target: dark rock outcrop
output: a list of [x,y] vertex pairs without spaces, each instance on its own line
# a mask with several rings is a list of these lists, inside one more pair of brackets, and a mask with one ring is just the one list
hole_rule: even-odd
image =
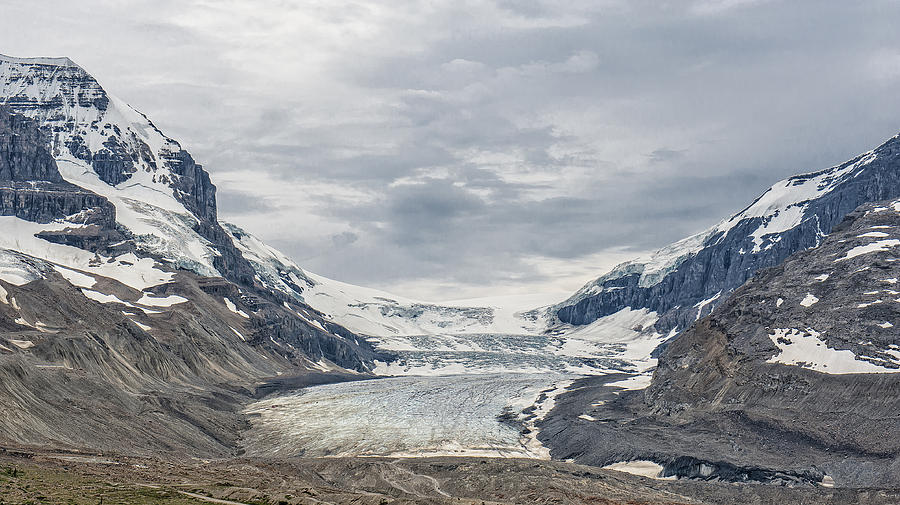
[[78,225],[95,225],[105,230],[115,230],[115,208],[106,198],[64,181],[60,174],[55,161],[48,147],[47,139],[34,122],[26,117],[12,113],[8,108],[0,107],[0,215],[15,216],[28,221],[43,223],[64,219]]
[[56,166],[55,159],[47,148],[47,141],[34,123],[23,116],[12,114],[8,108],[0,107],[0,181],[33,181],[62,182],[62,178]]

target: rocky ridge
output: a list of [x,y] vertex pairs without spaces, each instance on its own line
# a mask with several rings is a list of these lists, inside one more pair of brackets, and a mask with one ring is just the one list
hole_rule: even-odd
[[664,335],[674,329],[681,331],[709,313],[731,293],[761,269],[777,265],[791,254],[816,246],[849,213],[866,202],[900,197],[900,137],[895,136],[877,148],[839,165],[821,171],[790,177],[774,185],[744,210],[705,231],[661,249],[649,257],[621,264],[607,274],[587,284],[569,299],[555,306],[552,311],[562,323],[584,325],[628,307],[634,309],[645,308],[660,314],[655,329]]

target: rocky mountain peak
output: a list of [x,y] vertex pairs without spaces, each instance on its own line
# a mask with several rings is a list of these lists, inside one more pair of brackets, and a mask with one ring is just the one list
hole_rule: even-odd
[[243,260],[217,219],[216,190],[208,174],[178,142],[167,136],[145,116],[120,99],[108,93],[93,76],[67,58],[17,58],[0,55],[0,104],[34,121],[45,134],[64,180],[108,198],[116,208],[118,222],[134,234],[138,251],[161,258],[202,275],[220,275],[252,285],[253,273],[251,266]]
[[207,175],[178,142],[162,133],[147,117],[119,99],[107,93],[94,77],[67,58],[38,58],[28,59],[0,56],[0,94],[3,104],[20,113],[37,120],[48,134],[54,156],[90,165],[102,181],[113,186],[128,181],[163,189],[203,219],[215,222],[215,190]]

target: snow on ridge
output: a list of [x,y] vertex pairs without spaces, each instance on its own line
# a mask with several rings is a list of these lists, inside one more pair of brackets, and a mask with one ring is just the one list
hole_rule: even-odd
[[74,61],[67,57],[29,57],[25,58],[8,56],[9,55],[0,54],[0,62],[4,62],[27,65],[41,65],[50,66],[73,67],[79,67]]
[[[753,238],[754,246],[751,253],[759,253],[764,249],[763,245],[767,237],[790,230],[801,224],[805,218],[808,202],[821,197],[833,190],[846,179],[858,175],[858,170],[873,162],[878,157],[875,149],[840,165],[815,172],[792,176],[775,183],[745,209],[705,230],[661,248],[651,254],[622,263],[583,287],[563,304],[569,304],[594,294],[604,283],[630,275],[640,274],[639,287],[650,287],[661,281],[667,274],[676,269],[686,260],[702,250],[715,237],[723,238],[740,223],[757,217],[763,221],[749,236]],[[900,199],[893,207],[900,212]]]
[[309,305],[350,330],[368,336],[385,337],[435,334],[484,333],[533,333],[538,325],[524,318],[522,314],[535,308],[528,303],[538,300],[534,297],[498,297],[487,299],[437,303],[415,300],[379,290],[350,284],[328,278],[303,270],[285,255],[235,225],[222,222],[223,228],[230,234],[241,253],[253,266],[262,282],[269,287],[285,293]]

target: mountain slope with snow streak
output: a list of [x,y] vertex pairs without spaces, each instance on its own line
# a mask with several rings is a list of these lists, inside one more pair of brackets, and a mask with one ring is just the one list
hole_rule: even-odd
[[209,279],[203,283],[225,293],[218,302],[250,324],[227,329],[227,339],[237,335],[256,346],[276,346],[288,360],[296,360],[302,373],[311,360],[319,368],[344,366],[361,372],[373,367],[371,347],[312,310],[299,318],[295,309],[309,309],[298,301],[292,309],[284,304],[292,299],[259,283],[254,270],[217,222],[216,189],[201,166],[173,139],[161,132],[146,116],[106,91],[89,73],[67,58],[14,58],[0,55],[0,191],[4,193],[0,210],[0,247],[36,258],[73,274],[63,277],[103,279],[82,293],[92,300],[130,308],[148,305],[159,294],[170,300],[190,300],[190,295],[178,292],[181,273]]
[[884,434],[900,431],[900,338],[895,330],[900,318],[900,198],[863,204],[832,229],[819,246],[793,254],[777,266],[763,270],[725,299],[714,311],[672,340],[661,354],[651,381],[643,384],[639,391],[611,395],[602,387],[591,387],[585,379],[559,400],[570,408],[569,413],[553,412],[542,431],[561,435],[548,443],[555,456],[598,465],[634,460],[650,460],[665,467],[663,476],[744,482],[753,480],[772,483],[864,487],[894,486],[900,477],[900,442]]
[[742,285],[758,270],[778,264],[791,254],[817,245],[843,217],[865,202],[900,197],[900,138],[895,136],[877,148],[837,166],[816,172],[791,177],[776,183],[744,210],[704,231],[663,248],[649,256],[621,264],[608,273],[587,284],[570,298],[554,307],[555,316],[564,323],[584,325],[627,307],[634,309],[645,308],[661,315],[656,327],[659,332],[681,331],[710,312],[732,291]]

